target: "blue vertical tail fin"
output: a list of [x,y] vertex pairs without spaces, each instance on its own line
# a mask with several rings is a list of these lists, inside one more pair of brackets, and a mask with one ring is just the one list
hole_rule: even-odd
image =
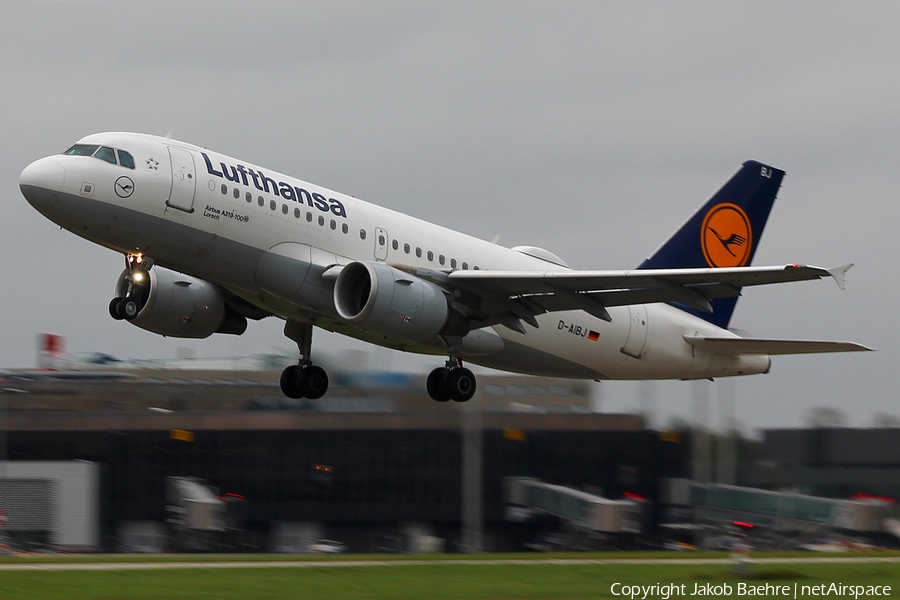
[[[737,173],[657,251],[640,265],[638,269],[721,268],[747,266],[752,261],[784,175],[782,171],[755,161],[746,161]],[[737,302],[738,288],[734,297],[717,298],[710,301],[714,312],[706,313],[678,303],[672,304],[720,327],[727,328]]]

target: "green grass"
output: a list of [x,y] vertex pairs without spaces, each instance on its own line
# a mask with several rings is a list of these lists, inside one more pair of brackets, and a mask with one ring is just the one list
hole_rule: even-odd
[[[892,597],[900,593],[900,568],[893,563],[755,565],[749,578],[737,578],[726,565],[634,565],[624,564],[576,565],[554,564],[506,565],[442,565],[439,558],[427,565],[404,565],[400,556],[400,564],[393,566],[325,568],[321,567],[244,569],[214,569],[202,567],[172,570],[74,571],[53,572],[31,571],[0,572],[0,599],[171,599],[194,598],[224,600],[233,598],[300,599],[382,599],[438,599],[463,598],[472,600],[537,599],[574,599],[611,597],[610,587],[615,581],[631,585],[661,583],[684,584],[689,594],[695,584],[728,582],[734,589],[739,581],[785,585],[811,585],[835,583],[854,585],[892,585]],[[585,555],[535,555],[530,558],[585,558]],[[637,557],[634,553],[604,554],[596,558]],[[693,553],[673,556],[699,557]],[[245,557],[213,557],[225,560]],[[273,557],[251,557],[255,559],[269,559]],[[464,558],[461,554],[448,558]]]

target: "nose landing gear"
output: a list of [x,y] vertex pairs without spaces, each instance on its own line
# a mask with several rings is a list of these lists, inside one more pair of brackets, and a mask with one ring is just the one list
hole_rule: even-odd
[[128,253],[125,258],[127,268],[130,272],[126,280],[127,284],[124,295],[113,298],[109,305],[109,312],[111,317],[116,320],[133,320],[138,314],[146,301],[146,297],[149,290],[149,272],[153,265],[153,260],[140,253]]
[[284,335],[298,344],[301,356],[298,364],[289,366],[283,370],[280,380],[280,386],[285,396],[296,399],[303,398],[316,399],[322,397],[326,392],[329,384],[327,374],[322,367],[312,364],[310,357],[311,353],[312,324],[293,321],[286,321]]

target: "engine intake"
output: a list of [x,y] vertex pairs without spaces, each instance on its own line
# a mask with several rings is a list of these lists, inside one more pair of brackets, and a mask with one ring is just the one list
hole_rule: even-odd
[[[247,328],[247,319],[229,309],[221,292],[213,285],[203,280],[157,266],[148,271],[139,271],[146,276],[138,287],[136,295],[140,310],[130,322],[141,328],[165,336],[188,338],[205,338],[214,333],[242,334]],[[133,274],[127,269],[119,276],[116,286],[116,297],[124,297]]]
[[343,267],[337,279],[334,289],[334,301],[337,312],[345,320],[363,329],[391,338],[424,342],[443,332],[450,322],[456,325],[463,317],[451,310],[447,298],[441,288],[429,282],[384,264],[375,262],[353,262]]

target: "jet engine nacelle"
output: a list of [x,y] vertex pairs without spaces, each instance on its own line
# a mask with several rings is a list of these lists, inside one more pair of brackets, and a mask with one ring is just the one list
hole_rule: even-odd
[[345,320],[363,329],[391,338],[421,342],[430,341],[437,335],[446,331],[448,325],[453,324],[455,329],[463,317],[451,310],[447,299],[441,288],[429,282],[384,264],[375,262],[352,262],[341,269],[334,288],[334,304],[339,315]]
[[128,292],[129,283],[133,282],[132,296],[138,301],[139,311],[130,322],[141,328],[165,336],[188,338],[205,338],[214,333],[242,334],[247,328],[246,318],[229,309],[221,292],[213,285],[203,280],[156,266],[149,271],[137,270],[132,272],[127,269],[119,276],[116,286],[116,298],[123,297]]

